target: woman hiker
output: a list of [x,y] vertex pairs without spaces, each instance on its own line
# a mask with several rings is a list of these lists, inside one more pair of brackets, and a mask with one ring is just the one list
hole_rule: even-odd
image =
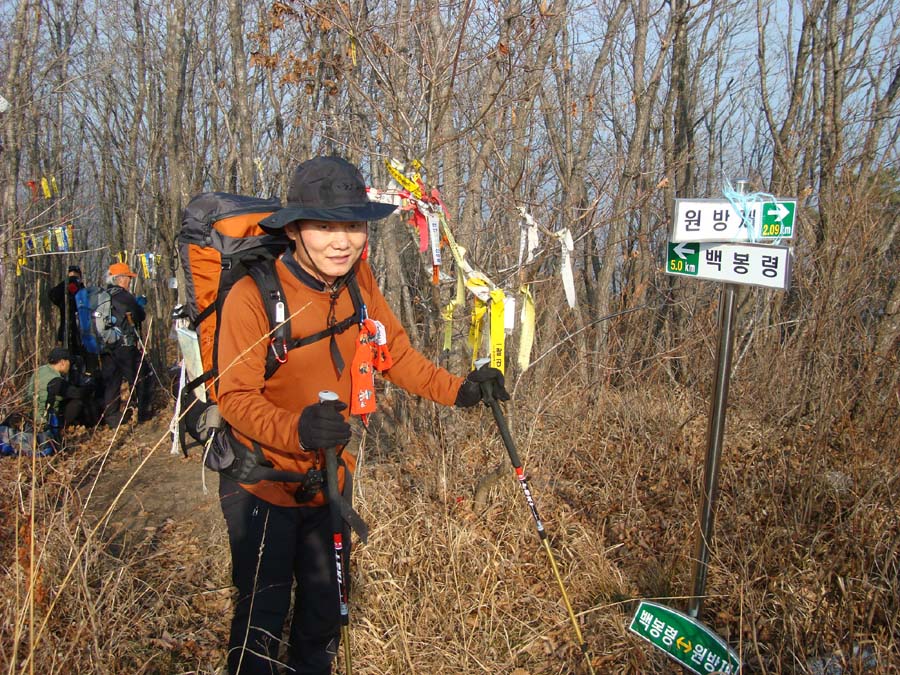
[[[481,382],[490,381],[495,398],[508,401],[501,372],[487,367],[474,371],[466,378],[454,376],[413,349],[406,332],[387,304],[364,257],[368,236],[368,222],[386,218],[396,207],[368,200],[364,181],[358,168],[340,157],[317,157],[299,165],[292,176],[286,206],[259,223],[268,231],[283,231],[292,246],[274,264],[295,339],[323,331],[322,339],[283,353],[269,336],[270,323],[256,283],[246,276],[235,284],[224,302],[218,343],[220,371],[218,402],[221,415],[232,427],[227,438],[248,448],[257,448],[275,469],[303,474],[311,479],[304,485],[264,480],[242,485],[220,473],[219,497],[230,539],[232,577],[237,593],[229,643],[228,668],[230,675],[276,673],[284,624],[292,607],[287,653],[288,673],[329,675],[340,639],[340,615],[331,523],[325,488],[318,479],[324,472],[323,450],[345,447],[351,439],[350,413],[364,417],[375,408],[372,371],[376,369],[389,381],[411,393],[445,405],[472,406],[482,400]],[[351,452],[340,453],[339,488],[345,493],[356,462]],[[282,365],[267,379],[267,355],[272,350]],[[318,395],[323,389],[337,393],[339,403],[320,404]],[[349,537],[345,534],[343,569],[348,570]]]

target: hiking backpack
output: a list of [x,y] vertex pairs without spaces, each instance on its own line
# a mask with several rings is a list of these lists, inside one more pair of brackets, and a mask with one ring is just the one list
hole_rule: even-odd
[[217,411],[218,346],[221,312],[227,295],[236,282],[248,275],[254,279],[263,300],[270,327],[265,379],[270,378],[291,350],[344,331],[359,322],[363,306],[355,275],[347,279],[355,313],[333,326],[302,338],[292,339],[290,314],[275,267],[275,261],[288,247],[289,239],[282,233],[274,233],[261,229],[259,222],[281,207],[278,200],[220,192],[206,192],[193,197],[184,209],[181,229],[177,238],[179,257],[185,274],[185,303],[175,309],[176,328],[184,365],[194,363],[193,368],[181,368],[191,376],[182,375],[176,405],[179,438],[183,453],[187,454],[187,434],[197,443],[208,445],[204,465],[244,483],[272,480],[306,483],[306,475],[269,469],[258,443],[249,448],[237,441]]
[[77,315],[82,344],[85,350],[89,353],[97,355],[110,351],[120,340],[123,332],[116,326],[116,319],[112,311],[112,301],[109,289],[93,286],[80,289],[75,296]]

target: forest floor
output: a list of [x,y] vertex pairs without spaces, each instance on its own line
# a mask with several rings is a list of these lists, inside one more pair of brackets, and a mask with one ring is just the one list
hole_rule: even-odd
[[[148,423],[72,435],[73,451],[31,464],[30,458],[0,460],[0,672],[72,673],[223,674],[232,595],[227,537],[217,500],[217,474],[203,471],[197,447],[186,457],[171,454],[167,412]],[[423,674],[584,675],[587,671],[548,561],[488,410],[457,412],[423,404],[410,417],[394,415],[389,395],[363,442],[355,485],[355,506],[371,526],[368,545],[353,541],[351,627],[354,672],[358,675]],[[883,443],[823,446],[791,430],[778,429],[736,410],[729,419],[703,619],[741,656],[747,673],[847,674],[900,673],[897,639],[900,634],[900,461]],[[689,591],[706,422],[702,406],[685,396],[651,398],[637,389],[584,411],[582,393],[508,409],[509,422],[596,673],[682,673],[676,664],[628,630],[638,599],[655,599],[683,611]],[[38,492],[27,490],[33,469]]]

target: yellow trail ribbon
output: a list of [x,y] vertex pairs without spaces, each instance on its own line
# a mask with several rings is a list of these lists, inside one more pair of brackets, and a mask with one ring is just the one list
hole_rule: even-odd
[[150,274],[148,266],[148,256],[152,254],[142,254],[140,258],[143,274],[145,280],[150,279]]
[[443,348],[444,352],[449,352],[451,348],[452,338],[452,324],[453,316],[457,307],[463,306],[465,302],[465,282],[461,271],[457,267],[456,286],[455,297],[444,307],[441,313],[442,317],[445,322]]
[[496,288],[490,292],[490,342],[491,346],[490,357],[490,366],[505,373],[505,302],[505,295],[501,288]]
[[49,183],[46,177],[41,177],[41,186],[43,194],[46,199],[50,199],[52,196],[50,188]]
[[441,212],[440,217],[441,229],[444,236],[447,241],[453,258],[457,265],[467,275],[473,271],[464,258],[465,254],[465,250],[458,245],[454,238],[444,215]]
[[423,197],[422,191],[417,182],[403,174],[399,167],[403,165],[392,159],[387,159],[385,162],[386,168],[396,182],[403,188],[419,199]]
[[474,370],[480,344],[482,327],[484,316],[487,310],[487,303],[476,296],[471,319],[469,337],[469,342],[472,353],[470,368]]
[[520,287],[520,292],[523,296],[522,300],[521,317],[521,330],[518,353],[518,364],[520,372],[524,372],[530,365],[530,355],[533,347],[535,326],[535,306],[533,297],[528,284],[525,284]]
[[16,276],[22,276],[22,268],[27,264],[26,251],[27,250],[26,243],[26,238],[24,233],[20,233],[20,241],[18,245],[16,272]]

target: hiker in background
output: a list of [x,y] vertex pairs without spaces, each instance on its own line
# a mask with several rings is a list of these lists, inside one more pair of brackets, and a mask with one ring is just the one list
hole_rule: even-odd
[[71,365],[71,355],[64,347],[54,347],[49,354],[46,364],[40,366],[29,381],[26,390],[29,400],[25,402],[29,408],[34,395],[37,399],[37,413],[36,428],[50,430],[56,437],[63,428],[76,424],[91,426],[96,423],[99,416],[94,403],[91,399],[89,389],[72,384],[68,378]]
[[74,265],[68,267],[67,279],[49,289],[48,294],[50,300],[60,311],[60,322],[57,333],[57,343],[69,350],[70,355],[74,357],[80,356],[82,352],[75,296],[78,291],[84,287],[80,266]]
[[[244,277],[233,286],[224,303],[218,345],[220,413],[231,426],[224,438],[244,456],[255,447],[275,469],[304,474],[311,479],[306,485],[262,480],[244,485],[220,473],[220,501],[230,539],[232,579],[237,591],[229,645],[228,666],[230,675],[274,672],[285,620],[293,601],[287,665],[291,673],[328,675],[340,641],[340,612],[330,516],[320,477],[325,449],[342,448],[339,486],[346,497],[356,458],[347,447],[353,434],[348,415],[374,410],[373,367],[396,386],[444,405],[473,406],[481,400],[481,381],[490,380],[496,398],[508,400],[500,371],[486,367],[461,379],[431,362],[413,348],[404,329],[387,304],[363,255],[368,243],[368,222],[388,217],[396,207],[368,200],[362,175],[354,165],[338,157],[318,157],[301,164],[293,174],[286,206],[259,223],[265,229],[286,234],[292,246],[274,263],[287,311],[295,312],[291,337],[295,339],[321,332],[324,338],[277,355],[281,367],[266,379],[267,353],[278,346],[269,338],[270,324],[265,305],[253,278]],[[337,393],[341,404],[319,404],[317,394],[323,389]],[[344,533],[344,570],[348,569],[350,532]],[[367,322],[362,325],[353,293],[360,295]],[[372,358],[373,344],[377,344],[377,358]]]
[[116,342],[108,346],[101,357],[101,373],[104,389],[103,412],[103,420],[111,429],[130,419],[131,410],[121,411],[121,386],[124,380],[137,394],[137,382],[141,360],[139,348],[141,325],[145,318],[146,297],[142,296],[136,298],[131,292],[131,282],[137,275],[133,273],[127,263],[116,262],[108,268],[107,279],[107,289],[110,295],[110,310],[111,320],[118,335]]

